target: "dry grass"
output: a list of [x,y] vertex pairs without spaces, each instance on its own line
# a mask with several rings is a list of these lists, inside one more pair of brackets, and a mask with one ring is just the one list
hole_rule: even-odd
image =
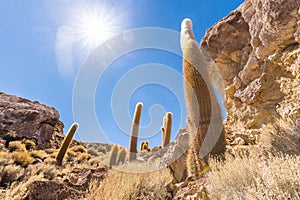
[[36,160],[30,156],[29,152],[25,151],[20,151],[22,152],[15,152],[11,153],[11,156],[15,163],[15,164],[20,165],[23,167],[27,167],[28,165],[33,163]]
[[9,166],[0,167],[0,186],[5,187],[9,186],[9,185],[15,181],[17,181],[23,176],[25,171],[21,166],[13,165],[7,165]]
[[87,153],[87,149],[83,146],[81,145],[77,145],[72,147],[68,150],[73,151],[77,153],[79,152],[82,153]]
[[300,156],[280,155],[273,155],[263,156],[257,153],[251,152],[250,156],[244,157],[237,156],[236,158],[228,158],[224,163],[215,161],[211,161],[212,168],[212,172],[209,173],[207,181],[207,186],[211,199],[287,199],[300,199]]
[[10,152],[19,151],[26,151],[26,148],[24,143],[23,145],[21,141],[11,141],[9,144],[8,148]]
[[46,155],[45,151],[39,150],[34,150],[30,152],[30,155],[34,158],[38,158],[42,160],[43,160],[47,157],[47,153]]
[[[162,170],[145,173],[133,173],[123,172],[113,169],[109,171],[107,176],[101,184],[95,181],[91,183],[90,188],[87,194],[87,200],[96,200],[101,199],[106,200],[119,199],[117,200],[138,199],[149,200],[155,199],[159,200],[160,199],[169,199],[168,194],[166,187],[172,180],[172,176],[170,174],[168,169],[162,169]],[[137,168],[144,168],[149,167],[144,163],[133,163],[126,165],[128,171],[132,171]]]

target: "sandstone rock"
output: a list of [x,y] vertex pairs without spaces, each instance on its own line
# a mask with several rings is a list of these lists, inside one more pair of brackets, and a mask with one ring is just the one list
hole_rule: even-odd
[[63,136],[63,129],[64,125],[59,119],[59,113],[55,109],[35,101],[35,102],[19,97],[0,93],[0,133],[2,136],[9,132],[15,132],[18,137],[23,137],[36,140],[38,144],[38,148],[42,148],[49,147],[49,142],[54,139],[56,135]]
[[[300,114],[300,66],[300,50],[299,46],[300,20],[300,1],[290,0],[246,0],[241,6],[207,30],[206,34],[201,42],[201,49],[205,49],[214,61],[222,79],[225,90],[225,95],[223,99],[224,105],[227,109],[226,128],[228,133],[238,131],[242,129],[255,130],[261,130],[267,124],[274,124],[277,120],[282,118],[288,124],[295,127],[295,131],[299,130],[300,124],[299,118]],[[299,153],[300,151],[300,141],[299,143]]]

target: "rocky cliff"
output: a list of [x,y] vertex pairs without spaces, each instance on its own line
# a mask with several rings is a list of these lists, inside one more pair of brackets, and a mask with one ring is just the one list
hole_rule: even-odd
[[[245,134],[249,136],[258,138],[265,146],[275,147],[281,150],[295,152],[299,153],[300,149],[299,141],[300,119],[300,50],[299,46],[300,38],[300,1],[294,0],[246,0],[241,6],[207,30],[205,37],[201,40],[201,47],[207,51],[207,52],[215,62],[223,82],[225,93],[223,101],[227,111],[226,126],[228,134]],[[261,135],[267,127],[269,134]],[[293,143],[289,146],[281,144],[284,143]]]

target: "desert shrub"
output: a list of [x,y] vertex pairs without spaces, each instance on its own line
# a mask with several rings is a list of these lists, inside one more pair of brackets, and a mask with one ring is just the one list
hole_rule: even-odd
[[57,169],[56,165],[47,164],[43,163],[39,163],[39,164],[29,166],[27,170],[30,171],[30,175],[33,176],[39,176],[49,180],[53,180],[56,176],[57,175],[59,170]]
[[95,157],[96,158],[91,158],[88,162],[89,165],[91,166],[95,166],[96,167],[100,165],[101,165],[101,160],[100,159]]
[[31,157],[29,153],[26,151],[22,151],[20,152],[13,152],[11,155],[11,156],[13,159],[15,163],[15,164],[20,165],[23,167],[27,167],[28,165],[33,163],[35,160],[35,159]]
[[[170,174],[168,169],[163,169],[146,173],[131,173],[118,171],[113,169],[109,171],[107,177],[100,183],[96,181],[92,181],[90,185],[89,191],[87,193],[87,199],[89,200],[104,199],[102,200],[119,199],[141,199],[146,200],[161,199],[165,200],[170,198],[166,187],[168,183],[172,182],[172,177]],[[135,168],[142,168],[149,167],[144,163],[132,163],[127,165],[129,172]]]
[[5,187],[9,186],[12,182],[20,180],[18,179],[23,176],[25,170],[20,166],[14,165],[6,165],[8,166],[0,167],[0,186]]
[[32,140],[28,139],[24,139],[23,142],[23,143],[25,146],[27,150],[32,150],[36,148],[36,143]]
[[54,149],[50,148],[51,149],[47,149],[43,150],[46,152],[44,153],[51,154],[56,151],[58,150]]
[[31,157],[36,158],[40,158],[38,159],[44,160],[47,156],[47,155],[44,151],[40,150],[34,150],[30,152]]
[[10,152],[17,151],[26,151],[25,145],[21,143],[23,142],[20,141],[14,141],[10,142],[8,147]]
[[51,165],[55,165],[57,162],[55,158],[47,157],[44,161],[43,163]]
[[100,155],[98,153],[95,149],[91,148],[87,148],[89,149],[87,150],[90,155],[91,153],[91,155],[96,157]]
[[10,142],[18,139],[17,134],[14,132],[8,132],[3,136],[3,139],[7,140],[6,141],[5,146],[7,149]]
[[78,164],[79,162],[79,164],[82,163],[83,163],[89,160],[89,158],[90,160],[92,156],[90,154],[86,153],[81,153],[79,154],[78,155],[78,156],[76,160]]
[[4,166],[11,165],[15,162],[11,159],[11,155],[9,153],[5,152],[0,152],[0,166]]
[[8,189],[5,194],[5,200],[13,200],[28,199],[28,195],[29,191],[28,189],[31,183],[35,181],[44,180],[41,174],[38,176],[28,176],[21,182],[14,182]]
[[74,146],[70,148],[70,150],[75,152],[78,153],[78,152],[83,153],[87,153],[87,151],[85,147],[81,145],[76,145],[78,146]]
[[300,173],[300,156],[274,155],[263,156],[253,153],[246,157],[228,158],[225,162],[211,161],[212,168],[212,172],[209,173],[207,181],[207,188],[212,199],[300,199],[300,181],[299,177]]
[[107,151],[105,147],[101,146],[100,145],[97,149],[98,152],[102,152],[102,153],[106,154]]

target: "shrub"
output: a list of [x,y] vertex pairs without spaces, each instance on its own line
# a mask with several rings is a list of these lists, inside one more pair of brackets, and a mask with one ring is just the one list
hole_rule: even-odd
[[[104,200],[117,199],[144,199],[142,200],[162,199],[160,200],[170,199],[166,186],[172,181],[172,177],[168,169],[164,169],[145,173],[131,173],[114,170],[109,171],[106,178],[100,183],[96,181],[92,181],[89,189],[87,193],[87,200],[96,200],[100,198]],[[133,163],[129,163],[129,164],[125,166],[129,172],[130,171],[136,169],[144,169],[148,167],[145,163]]]
[[8,147],[10,152],[19,151],[26,151],[25,145],[21,143],[23,142],[20,141],[14,141],[10,142]]
[[74,146],[71,148],[69,149],[77,153],[79,152],[82,153],[87,153],[87,151],[85,147],[81,145],[76,145],[78,146]]
[[98,152],[102,152],[102,153],[106,154],[107,151],[105,147],[101,146],[100,145],[97,149]]
[[234,159],[229,157],[225,162],[211,161],[212,168],[212,172],[209,173],[207,181],[207,188],[212,199],[291,199],[300,199],[300,181],[299,177],[300,173],[300,156],[294,156],[274,155],[262,156],[252,152],[249,157],[242,157],[238,156]]
[[94,149],[90,148],[87,150],[90,155],[91,153],[91,155],[96,157],[99,156],[98,152]]
[[20,180],[18,179],[23,176],[25,171],[22,167],[15,165],[7,165],[9,166],[1,167],[0,168],[0,186],[5,187],[9,186],[12,182]]
[[4,152],[0,152],[0,166],[4,166],[11,165],[14,163],[12,159],[11,160],[11,155],[8,153]]
[[90,160],[92,156],[90,154],[86,153],[81,153],[78,155],[77,162],[78,163],[80,163],[78,164],[83,163],[89,160],[89,158]]
[[36,143],[32,140],[28,139],[24,139],[23,142],[23,143],[25,146],[27,150],[32,150],[36,148]]
[[33,163],[35,160],[35,159],[31,157],[29,153],[27,151],[23,151],[21,152],[13,152],[11,155],[15,163],[15,164],[20,165],[23,167],[27,167],[28,165]]
[[47,155],[44,151],[40,150],[34,150],[30,152],[31,157],[36,158],[40,158],[38,159],[44,160],[47,156]]

